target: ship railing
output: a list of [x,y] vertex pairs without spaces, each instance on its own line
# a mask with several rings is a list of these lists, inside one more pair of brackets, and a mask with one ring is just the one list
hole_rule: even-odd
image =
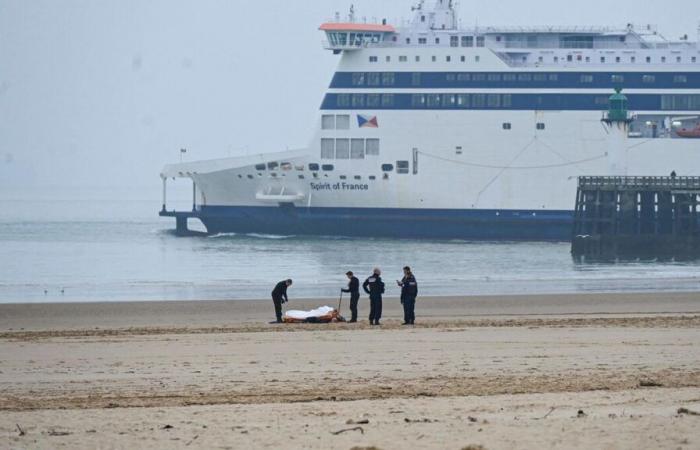
[[579,189],[606,188],[616,188],[629,190],[636,189],[653,189],[686,190],[696,190],[700,191],[700,177],[695,176],[618,176],[583,176],[579,178]]

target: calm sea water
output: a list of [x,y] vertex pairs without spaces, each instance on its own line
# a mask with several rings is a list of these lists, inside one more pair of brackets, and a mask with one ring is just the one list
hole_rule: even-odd
[[[423,295],[448,295],[649,291],[694,291],[700,289],[700,263],[648,262],[605,264],[580,264],[572,261],[567,243],[494,243],[451,241],[413,241],[382,239],[315,238],[288,236],[233,235],[181,238],[172,235],[173,219],[158,219],[159,199],[137,200],[142,192],[120,193],[91,189],[88,197],[84,190],[28,196],[5,193],[0,202],[0,302],[28,302],[232,299],[267,298],[275,282],[288,277],[296,279],[289,296],[334,298],[345,283],[344,273],[350,269],[365,278],[374,266],[383,268],[385,280],[392,281],[401,277],[401,267],[408,264],[414,268]],[[399,295],[394,283],[389,283],[389,295]]]

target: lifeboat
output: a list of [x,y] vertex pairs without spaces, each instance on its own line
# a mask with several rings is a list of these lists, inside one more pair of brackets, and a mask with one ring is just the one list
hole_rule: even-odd
[[700,123],[699,123],[694,126],[696,127],[691,129],[687,128],[681,128],[676,130],[676,134],[680,137],[685,138],[700,138]]

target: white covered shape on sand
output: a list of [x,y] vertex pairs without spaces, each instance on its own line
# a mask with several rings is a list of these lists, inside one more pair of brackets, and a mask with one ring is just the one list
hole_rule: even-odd
[[306,311],[290,310],[285,313],[285,317],[296,320],[306,320],[310,318],[318,318],[326,316],[336,310],[336,309],[328,306],[324,306],[310,311]]

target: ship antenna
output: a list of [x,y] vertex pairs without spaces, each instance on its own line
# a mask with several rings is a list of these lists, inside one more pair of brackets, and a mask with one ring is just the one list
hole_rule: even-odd
[[355,21],[355,11],[354,4],[351,4],[350,8],[349,17],[349,21],[350,23],[354,23]]

